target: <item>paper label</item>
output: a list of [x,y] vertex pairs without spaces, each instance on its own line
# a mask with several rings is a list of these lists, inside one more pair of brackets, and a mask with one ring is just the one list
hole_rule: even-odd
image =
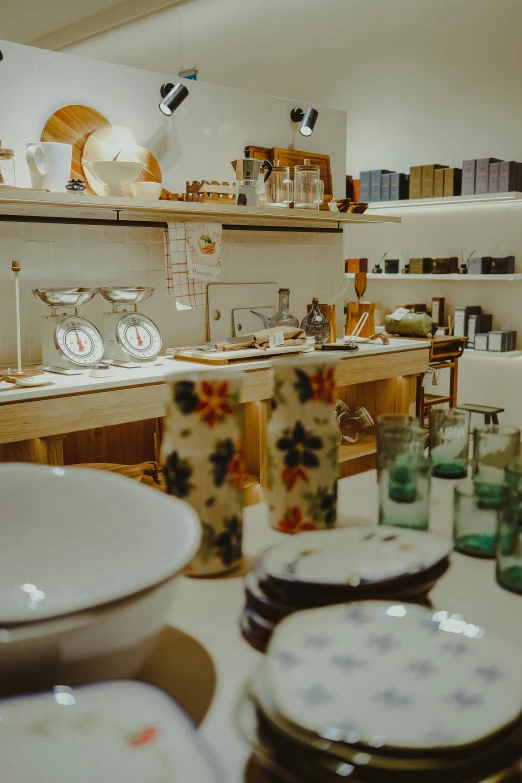
[[429,368],[425,374],[424,375],[422,383],[423,388],[427,388],[433,384],[434,378],[435,373],[433,368]]
[[211,282],[220,280],[221,266],[221,253],[222,233],[220,224],[187,224],[185,226],[185,233],[187,256],[187,273],[189,279],[205,282]]
[[409,310],[405,308],[399,307],[392,313],[390,317],[394,320],[398,321],[402,320],[403,317],[409,313]]
[[285,340],[284,339],[284,335],[282,331],[278,331],[269,335],[269,348],[273,348],[280,345],[284,345]]

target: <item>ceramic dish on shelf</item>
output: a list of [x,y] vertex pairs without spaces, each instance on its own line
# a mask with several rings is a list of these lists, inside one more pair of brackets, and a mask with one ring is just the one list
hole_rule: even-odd
[[59,685],[49,693],[18,697],[0,702],[2,729],[0,733],[0,753],[2,760],[2,783],[17,783],[21,781],[44,783],[117,783],[172,783],[190,781],[201,783],[226,783],[218,762],[211,754],[186,716],[176,703],[162,691],[145,684],[131,681],[117,681],[73,689]]
[[[5,625],[43,620],[94,607],[127,597],[174,577],[192,558],[198,548],[201,534],[198,517],[188,504],[104,471],[56,468],[24,464],[2,464],[0,468],[0,492],[4,506],[10,510],[2,519],[2,547],[0,551],[0,622]],[[135,567],[135,553],[139,551],[139,568]]]
[[250,747],[256,762],[286,783],[339,783],[347,778],[355,783],[520,783],[520,744],[522,730],[519,726],[479,752],[442,759],[424,754],[413,757],[385,754],[378,748],[372,748],[367,752],[357,747],[308,736],[288,725],[281,726],[277,719],[269,718],[258,705],[256,696],[248,692],[240,698],[236,708],[236,725],[240,734]]
[[344,199],[339,199],[333,200],[328,202],[328,207],[332,212],[341,213],[346,213],[350,210],[351,198],[346,198]]
[[140,174],[146,165],[140,162],[117,160],[88,160],[82,158],[82,166],[87,178],[91,175],[104,186],[105,196],[125,197],[124,188],[136,179]]
[[265,583],[282,588],[281,599],[292,603],[291,595],[299,595],[300,590],[315,591],[315,595],[345,595],[347,600],[354,599],[357,594],[363,595],[392,584],[415,585],[423,580],[423,574],[446,559],[453,548],[453,541],[431,533],[392,527],[361,527],[303,533],[265,551],[259,559],[257,573],[260,584],[264,589]]
[[375,737],[379,738],[378,748],[419,751],[462,750],[490,740],[499,732],[522,720],[522,677],[519,648],[506,638],[444,611],[432,612],[417,606],[380,602],[360,602],[345,606],[337,606],[299,612],[278,625],[272,637],[264,665],[265,686],[276,713],[289,723],[311,734],[340,742],[357,743],[368,748],[375,747]]

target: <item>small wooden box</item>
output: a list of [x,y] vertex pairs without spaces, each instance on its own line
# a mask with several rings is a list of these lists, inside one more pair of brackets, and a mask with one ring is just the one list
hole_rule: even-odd
[[462,185],[462,169],[458,168],[448,168],[444,170],[444,197],[448,197],[461,195]]
[[432,271],[432,266],[433,262],[432,258],[411,258],[409,266],[410,266],[409,274],[430,274]]
[[432,274],[454,274],[458,273],[459,269],[459,261],[458,257],[451,257],[449,258],[441,258],[433,259]]
[[515,270],[515,256],[507,256],[509,257],[497,258],[493,258],[491,262],[491,274],[514,274]]
[[471,160],[463,161],[462,168],[462,195],[473,195],[475,192],[476,161],[475,159]]
[[368,258],[350,258],[345,260],[345,273],[351,273],[368,272]]
[[422,195],[422,166],[414,166],[410,167],[409,188],[409,199],[420,199]]
[[432,198],[434,195],[434,182],[435,170],[447,168],[445,166],[438,164],[432,164],[428,165],[422,166],[422,175],[421,198]]

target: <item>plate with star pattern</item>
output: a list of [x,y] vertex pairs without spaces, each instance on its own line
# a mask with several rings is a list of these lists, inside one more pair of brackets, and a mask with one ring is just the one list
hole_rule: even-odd
[[286,582],[298,582],[313,585],[360,587],[423,572],[446,558],[453,549],[453,541],[432,533],[389,526],[375,527],[360,526],[334,530],[303,533],[265,551],[259,561],[260,570],[270,579]]
[[444,611],[428,611],[418,606],[376,601],[366,601],[299,612],[282,621],[275,629],[264,664],[267,687],[275,710],[287,721],[319,736],[344,742],[393,747],[404,749],[460,748],[484,741],[522,716],[522,673],[520,649],[503,636]]

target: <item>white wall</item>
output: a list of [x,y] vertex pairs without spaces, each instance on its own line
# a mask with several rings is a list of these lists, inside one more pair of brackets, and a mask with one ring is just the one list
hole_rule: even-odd
[[[0,70],[1,139],[4,146],[15,148],[19,185],[30,185],[25,159],[25,144],[39,139],[44,124],[53,111],[70,103],[84,103],[103,113],[112,123],[126,125],[159,159],[166,187],[172,190],[185,190],[185,179],[234,179],[230,161],[242,152],[245,144],[289,145],[293,142],[295,130],[288,115],[295,102],[200,82],[189,85],[190,95],[172,118],[165,118],[158,109],[160,85],[175,77],[32,48],[0,41],[4,57]],[[68,285],[96,287],[106,284],[154,285],[157,289],[152,299],[143,304],[143,311],[156,320],[163,334],[165,347],[206,340],[206,308],[175,312],[175,299],[166,297],[162,229],[24,224],[9,222],[0,224],[0,365],[16,359],[12,259],[21,261],[23,361],[40,361],[40,318],[48,310],[31,295],[31,288]],[[325,300],[342,272],[342,235],[330,234],[224,231],[222,282],[274,282],[290,287],[292,312],[301,320],[313,295]],[[306,144],[310,151],[319,150],[331,154],[334,181],[340,186],[345,172],[346,113],[338,110],[321,109],[322,125]],[[84,314],[102,327],[103,301],[98,298],[84,307]],[[21,97],[31,95],[31,101],[23,103]]]
[[335,189],[343,188],[345,167],[346,112],[322,107],[321,121],[312,137],[304,140],[290,119],[290,111],[298,102],[200,82],[187,82],[190,95],[171,118],[167,118],[157,109],[161,98],[159,91],[163,82],[177,82],[176,72],[156,73],[23,46],[0,40],[0,48],[5,56],[0,68],[1,143],[15,149],[20,185],[30,185],[25,159],[25,143],[37,141],[48,118],[56,110],[71,103],[84,104],[98,110],[112,123],[126,126],[135,134],[137,141],[155,154],[161,166],[165,185],[170,190],[184,192],[186,180],[209,179],[233,181],[234,172],[229,162],[241,155],[246,144],[302,148],[303,140],[307,151],[320,151],[331,155]]

